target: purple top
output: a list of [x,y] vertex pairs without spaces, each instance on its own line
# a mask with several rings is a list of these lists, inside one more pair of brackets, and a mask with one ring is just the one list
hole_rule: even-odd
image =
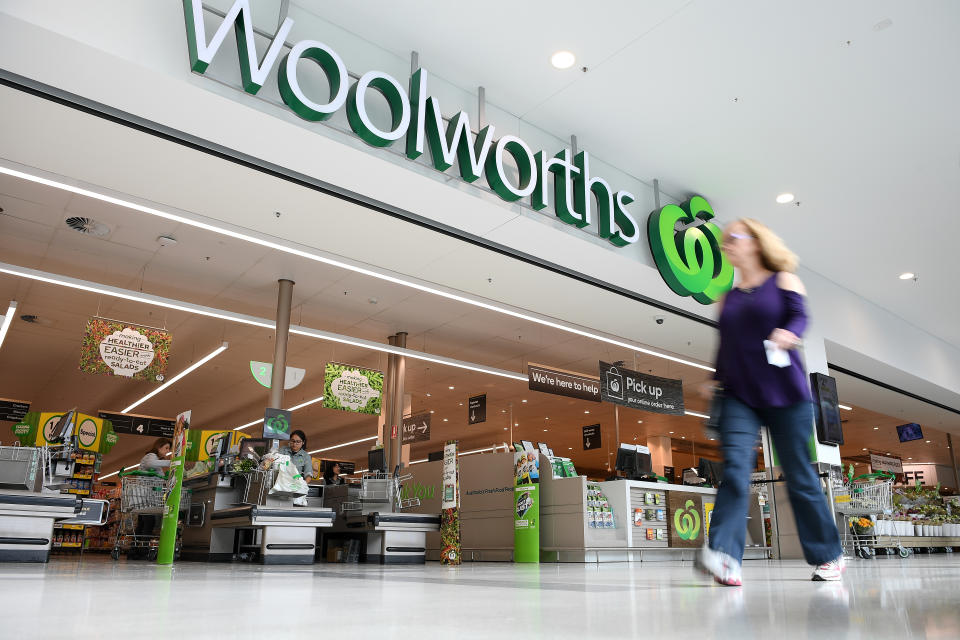
[[786,329],[801,337],[807,324],[803,295],[796,292],[779,289],[775,274],[751,292],[734,287],[726,296],[719,321],[720,345],[717,356],[715,378],[722,383],[725,393],[735,397],[753,408],[766,408],[783,407],[810,400],[810,390],[799,352],[795,349],[788,351],[791,365],[781,368],[768,363],[763,343],[776,328]]

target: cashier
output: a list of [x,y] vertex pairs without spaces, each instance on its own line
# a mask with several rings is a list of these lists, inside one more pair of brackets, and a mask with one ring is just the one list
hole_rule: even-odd
[[171,462],[167,457],[170,453],[172,444],[170,439],[164,438],[159,438],[154,442],[153,446],[142,458],[139,465],[140,470],[145,471],[150,471],[163,472],[170,467]]
[[305,450],[307,440],[303,430],[294,430],[288,442],[288,447],[281,452],[290,456],[290,461],[295,465],[305,482],[311,482],[313,475],[313,469],[312,458]]

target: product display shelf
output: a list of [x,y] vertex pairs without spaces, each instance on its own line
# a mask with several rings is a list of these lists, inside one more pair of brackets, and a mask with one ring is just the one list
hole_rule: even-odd
[[[62,493],[84,497],[91,496],[94,480],[99,471],[101,458],[99,453],[81,452],[74,452],[71,460],[73,464],[73,472],[70,477],[69,482],[70,486],[61,490]],[[81,553],[88,547],[87,534],[90,528],[83,525],[65,524],[55,523],[54,528],[54,535],[51,548],[64,551],[68,550],[73,551],[78,549]]]
[[92,492],[92,496],[97,499],[108,500],[110,512],[106,524],[102,526],[90,526],[86,527],[85,551],[108,552],[113,550],[121,516],[120,505],[120,488],[119,483],[95,483]]

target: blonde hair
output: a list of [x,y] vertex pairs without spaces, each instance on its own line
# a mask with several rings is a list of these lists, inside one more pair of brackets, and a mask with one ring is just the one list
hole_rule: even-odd
[[786,245],[783,240],[765,225],[757,220],[749,218],[740,218],[736,222],[743,225],[756,240],[759,246],[759,257],[765,269],[776,272],[784,271],[794,273],[797,267],[798,258]]

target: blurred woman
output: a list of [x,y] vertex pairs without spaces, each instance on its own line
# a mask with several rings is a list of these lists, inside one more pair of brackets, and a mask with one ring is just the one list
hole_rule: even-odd
[[[711,520],[709,542],[699,553],[696,567],[722,584],[736,586],[742,585],[741,565],[745,542],[750,475],[755,465],[755,446],[761,424],[768,427],[785,476],[805,560],[816,567],[812,580],[840,580],[844,566],[839,534],[810,459],[808,444],[813,430],[814,418],[807,377],[797,349],[807,324],[804,285],[794,273],[797,258],[771,230],[755,220],[741,219],[726,226],[721,247],[740,276],[736,286],[722,299],[719,320],[720,344],[717,357],[715,378],[723,395],[719,423],[724,459],[724,473]],[[787,357],[777,365],[770,363],[768,352],[784,350]]]

